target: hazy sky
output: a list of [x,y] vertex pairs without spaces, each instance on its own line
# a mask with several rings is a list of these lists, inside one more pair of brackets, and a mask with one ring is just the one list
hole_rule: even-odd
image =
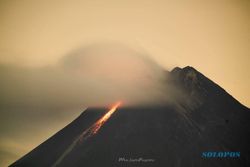
[[[176,66],[184,67],[188,65],[194,67],[217,83],[242,103],[249,107],[250,103],[249,93],[250,77],[249,73],[250,69],[250,0],[150,0],[88,0],[0,0],[0,64],[10,64],[15,67],[20,66],[32,68],[54,66],[66,55],[77,49],[93,43],[109,41],[122,43],[136,50],[140,50],[148,55],[163,67],[167,69],[171,69]],[[0,160],[5,159],[5,164],[15,160],[58,130],[81,112],[77,110],[73,113],[67,113],[59,119],[56,115],[47,122],[51,128],[43,129],[41,122],[37,128],[28,128],[25,137],[21,137],[21,132],[18,136],[13,124],[10,128],[14,132],[0,136]],[[16,115],[17,126],[22,125],[26,116],[20,118]],[[31,112],[25,112],[39,118],[39,112]],[[40,130],[40,134],[32,137],[27,135]],[[19,139],[18,141],[10,140],[14,136]],[[7,126],[9,117],[2,125]],[[15,148],[19,148],[14,156]],[[10,112],[5,110],[0,112]],[[54,117],[58,119],[53,121]]]

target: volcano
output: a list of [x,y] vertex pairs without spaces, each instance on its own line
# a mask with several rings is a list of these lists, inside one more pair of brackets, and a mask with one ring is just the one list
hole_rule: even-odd
[[175,102],[163,105],[156,105],[140,107],[125,107],[117,105],[114,109],[106,108],[88,108],[77,118],[50,138],[23,157],[12,164],[10,167],[120,167],[187,167],[191,166],[198,167],[209,167],[213,166],[224,167],[239,167],[250,166],[250,126],[249,122],[250,118],[250,109],[242,105],[222,88],[192,67],[178,68],[178,67],[169,72],[170,83],[183,92],[183,96],[175,99]]

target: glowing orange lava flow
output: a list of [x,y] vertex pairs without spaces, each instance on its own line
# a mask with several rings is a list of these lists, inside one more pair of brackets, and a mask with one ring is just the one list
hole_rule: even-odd
[[101,127],[111,116],[121,104],[121,102],[117,102],[106,114],[95,123],[93,129],[91,130],[92,134],[96,134]]
[[57,167],[62,161],[75,147],[79,143],[81,143],[86,140],[90,137],[96,134],[98,131],[102,126],[111,116],[121,104],[121,102],[117,102],[109,111],[94,124],[90,127],[84,131],[83,130],[82,134],[77,137],[72,143],[62,154],[55,162],[51,167]]
[[121,102],[118,102],[114,104],[109,111],[94,124],[89,128],[82,133],[80,137],[80,141],[81,143],[84,139],[85,140],[91,136],[95,135],[99,130],[102,126],[111,116],[121,104]]

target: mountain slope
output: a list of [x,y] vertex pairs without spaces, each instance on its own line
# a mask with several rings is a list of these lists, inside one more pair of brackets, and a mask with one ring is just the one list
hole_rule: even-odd
[[[135,167],[146,166],[163,167],[167,166],[172,167],[187,166],[203,166],[207,167],[214,166],[250,166],[250,149],[248,141],[250,141],[250,126],[248,122],[250,119],[250,110],[242,105],[225,91],[220,87],[191,67],[176,68],[170,72],[170,81],[183,95],[177,98],[175,103],[162,106],[119,108],[99,130],[96,134],[90,137],[83,142],[78,142],[56,166],[63,167],[78,167],[82,166],[91,167],[110,167],[131,166]],[[11,165],[11,167],[43,167],[55,166],[55,163],[61,156],[71,145],[74,140],[85,131],[108,111],[104,108],[89,108],[74,121],[56,134],[22,158]],[[201,153],[209,151],[231,151],[240,152],[240,158],[203,158]]]

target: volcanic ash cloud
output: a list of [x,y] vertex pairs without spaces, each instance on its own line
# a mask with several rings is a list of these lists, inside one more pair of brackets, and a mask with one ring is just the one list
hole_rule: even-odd
[[70,108],[81,108],[89,106],[101,106],[112,103],[118,100],[123,101],[124,105],[139,105],[164,103],[168,99],[167,92],[168,87],[165,81],[167,77],[168,73],[146,55],[120,45],[93,45],[81,48],[73,51],[62,58],[56,65],[39,68],[30,68],[10,66],[2,66],[0,73],[3,83],[1,88],[5,92],[1,106],[4,107],[12,106],[19,107],[61,108],[65,109]]

